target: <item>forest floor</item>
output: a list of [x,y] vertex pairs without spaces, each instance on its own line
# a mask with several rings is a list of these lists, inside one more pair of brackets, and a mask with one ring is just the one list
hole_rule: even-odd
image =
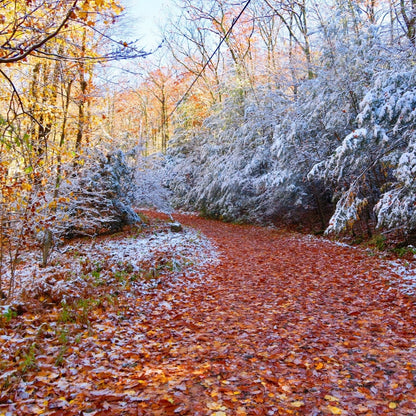
[[[175,215],[176,220],[199,231],[192,239],[207,237],[215,247],[204,241],[198,257],[186,252],[175,262],[160,253],[151,260],[143,258],[141,269],[134,273],[133,255],[129,247],[129,264],[112,272],[110,280],[104,272],[114,261],[109,252],[95,261],[87,260],[79,246],[77,254],[86,279],[71,286],[73,298],[54,291],[59,275],[49,279],[32,304],[15,314],[5,311],[0,322],[0,415],[324,415],[416,415],[416,297],[409,292],[398,268],[410,265],[390,262],[368,251],[347,247],[322,239],[261,227],[226,224],[189,215]],[[122,246],[126,235],[120,234],[112,247]],[[104,247],[100,241],[85,254]],[[147,261],[152,271],[145,274],[143,266]],[[77,290],[82,291],[82,298],[75,296]]]

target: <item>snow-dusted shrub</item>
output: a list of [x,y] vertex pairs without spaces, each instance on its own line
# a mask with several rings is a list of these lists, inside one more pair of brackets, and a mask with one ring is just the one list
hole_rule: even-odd
[[[278,104],[283,98],[275,92],[270,91],[267,95],[253,97],[248,95],[242,100],[241,96],[236,99],[232,96],[209,117],[198,130],[194,130],[190,136],[186,131],[177,132],[168,155],[168,165],[170,169],[169,185],[174,194],[174,205],[200,210],[208,215],[230,220],[258,220],[261,215],[259,211],[260,203],[267,188],[267,175],[270,170],[272,157],[270,151],[272,141],[274,124],[279,117]],[[261,107],[255,101],[261,101]],[[259,111],[260,107],[265,111]]]
[[[322,67],[316,70],[314,79],[300,80],[292,94],[288,95],[289,85],[283,81],[279,87],[267,85],[238,96],[238,100],[232,95],[197,129],[191,131],[183,129],[176,133],[169,156],[172,177],[170,183],[176,205],[195,208],[211,215],[231,220],[305,222],[325,228],[331,216],[338,232],[360,215],[374,222],[375,218],[372,208],[377,203],[381,187],[393,178],[383,164],[373,163],[381,157],[370,136],[383,136],[383,130],[367,126],[364,118],[367,113],[363,99],[372,84],[373,74],[382,68],[384,72],[390,64],[379,47],[380,35],[371,27],[358,38],[347,36],[339,26],[322,52]],[[337,200],[338,204],[334,215],[334,204]],[[352,192],[345,193],[351,187]]]
[[317,79],[305,81],[298,88],[296,96],[289,97],[267,85],[237,100],[231,95],[199,128],[191,131],[184,129],[177,131],[168,153],[169,185],[173,192],[175,205],[199,210],[208,215],[230,220],[257,221],[263,222],[280,221],[295,223],[320,223],[321,228],[331,214],[331,205],[322,180],[307,182],[306,177],[313,165],[330,154],[339,142],[339,138],[351,130],[353,106],[350,96],[340,89],[339,85],[329,81],[333,75],[330,71],[323,71]]
[[[270,173],[270,185],[265,202],[268,206],[268,210],[276,217],[283,217],[292,222],[304,222],[307,217],[314,216],[324,226],[332,212],[332,206],[330,202],[331,190],[326,187],[324,181],[319,178],[314,178],[308,182],[307,174],[315,164],[333,152],[342,137],[351,130],[355,111],[352,95],[345,91],[346,86],[352,87],[345,78],[349,74],[344,72],[344,77],[335,75],[331,70],[321,70],[315,79],[304,81],[299,87],[295,99],[284,108],[285,116],[275,127],[271,152],[273,156],[273,167]],[[353,96],[360,93],[357,91]]]
[[134,167],[128,162],[126,154],[119,150],[105,154],[97,150],[85,157],[79,167],[70,169],[67,179],[60,185],[58,201],[53,204],[49,203],[48,208],[55,219],[50,227],[54,235],[61,237],[72,237],[86,235],[95,235],[106,232],[115,232],[127,224],[141,221],[139,217],[130,206],[134,203]]
[[388,229],[399,229],[406,234],[416,230],[416,135],[412,130],[412,136],[409,141],[408,146],[402,154],[396,167],[393,172],[394,177],[398,181],[392,184],[392,188],[383,194],[375,207],[375,210],[378,216],[378,227]]
[[357,129],[348,134],[330,157],[315,165],[310,173],[310,178],[320,178],[332,184],[339,200],[335,212],[326,231],[338,233],[353,226],[363,214],[368,215],[373,223],[382,228],[389,229],[396,227],[410,229],[414,227],[414,209],[412,192],[414,192],[414,129],[416,118],[416,70],[399,72],[387,71],[377,76],[372,87],[360,103],[360,112],[357,117]]
[[200,210],[209,215],[231,220],[262,221],[281,221],[293,223],[314,223],[323,228],[332,213],[330,193],[321,179],[307,180],[307,174],[313,166],[333,152],[342,137],[352,130],[352,125],[356,115],[354,97],[343,88],[352,88],[348,81],[335,75],[331,70],[322,70],[316,79],[304,81],[298,88],[296,96],[288,97],[270,86],[258,88],[254,94],[248,93],[243,100],[228,100],[192,134],[185,130],[177,132],[169,152],[170,184],[176,205]]
[[134,176],[135,189],[134,190],[134,195],[135,207],[155,208],[160,211],[170,215],[174,211],[171,202],[171,193],[165,184],[166,184],[166,161],[162,154],[156,154],[144,157],[139,154],[136,158],[136,168]]

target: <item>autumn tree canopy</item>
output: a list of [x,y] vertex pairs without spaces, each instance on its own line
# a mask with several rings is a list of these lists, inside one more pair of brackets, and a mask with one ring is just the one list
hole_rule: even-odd
[[98,0],[12,1],[7,0],[0,3],[0,180],[1,185],[0,196],[0,270],[5,261],[4,250],[9,250],[8,263],[12,270],[27,239],[35,236],[46,248],[50,234],[56,234],[66,220],[73,192],[64,187],[80,175],[91,149],[100,139],[98,133],[99,125],[97,112],[93,105],[100,92],[96,76],[99,65],[104,65],[110,61],[142,57],[148,54],[137,47],[136,43],[120,39],[114,30],[123,11],[122,5],[115,1]]

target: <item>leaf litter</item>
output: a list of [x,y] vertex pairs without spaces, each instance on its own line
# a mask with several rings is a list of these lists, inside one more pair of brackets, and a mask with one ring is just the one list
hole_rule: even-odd
[[[85,289],[82,299],[58,297],[65,306],[57,306],[46,296],[39,306],[4,324],[0,331],[2,343],[0,414],[89,415],[345,415],[412,415],[416,413],[416,339],[414,331],[416,316],[413,297],[394,287],[400,276],[390,273],[386,263],[361,251],[272,229],[221,223],[187,215],[175,215],[180,222],[199,231],[191,235],[199,244],[182,252],[183,266],[176,268],[171,260],[175,255],[174,245],[180,251],[189,241],[166,242],[167,250],[155,242],[153,255],[139,257],[122,237],[118,243],[97,242],[88,249],[78,246],[82,258],[99,258],[100,267],[82,267],[74,274],[85,273],[98,284],[91,294]],[[145,275],[145,266],[158,272],[153,275]]]

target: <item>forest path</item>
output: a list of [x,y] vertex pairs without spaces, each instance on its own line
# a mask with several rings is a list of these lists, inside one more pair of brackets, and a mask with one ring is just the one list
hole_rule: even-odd
[[[416,342],[415,333],[416,315],[411,300],[389,287],[382,263],[363,252],[317,239],[260,227],[226,224],[191,216],[175,215],[181,223],[198,229],[213,241],[222,253],[220,264],[206,269],[203,287],[183,287],[169,319],[159,323],[167,341],[177,346],[174,353],[158,353],[160,367],[168,371],[174,399],[160,414],[169,414],[168,409],[177,414],[258,415],[290,414],[309,415],[341,414],[352,415],[416,414]],[[161,406],[151,388],[154,415]],[[175,388],[177,369],[186,369],[180,377]]]
[[[27,330],[38,346],[43,335],[47,346],[34,348],[37,362],[24,376],[19,385],[0,396],[0,410],[9,408],[14,416],[39,414],[51,416],[94,415],[190,415],[194,416],[259,415],[416,415],[416,311],[413,298],[403,295],[388,282],[386,264],[365,252],[307,236],[254,226],[228,224],[192,216],[176,214],[175,218],[185,225],[199,230],[215,244],[220,252],[220,260],[214,264],[163,277],[157,287],[144,293],[131,291],[111,293],[111,286],[106,287],[109,297],[117,297],[116,301],[90,313],[88,326],[69,323],[61,328],[60,343],[47,341],[53,334],[46,323],[40,325],[39,316],[28,317]],[[83,328],[75,340],[70,329]],[[51,311],[50,326],[57,320]]]

